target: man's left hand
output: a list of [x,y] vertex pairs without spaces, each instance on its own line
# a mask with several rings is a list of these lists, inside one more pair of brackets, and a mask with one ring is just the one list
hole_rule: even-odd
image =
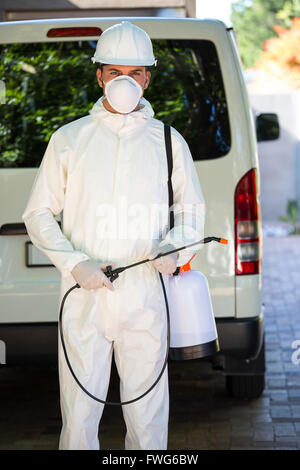
[[156,249],[152,251],[149,257],[153,264],[156,269],[162,274],[173,274],[177,268],[177,262],[178,254],[177,252],[173,253],[154,259],[160,254],[165,253],[174,249],[174,246],[170,245],[166,245]]

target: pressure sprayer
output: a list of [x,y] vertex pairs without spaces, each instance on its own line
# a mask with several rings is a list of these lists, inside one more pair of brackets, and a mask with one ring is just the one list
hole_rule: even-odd
[[[69,359],[64,339],[62,322],[63,310],[66,299],[70,292],[76,288],[80,288],[79,284],[74,285],[65,293],[61,303],[59,317],[59,327],[61,342],[68,367],[74,379],[82,390],[93,399],[103,404],[112,405],[126,405],[139,400],[149,393],[159,381],[166,367],[169,357],[174,360],[181,360],[198,359],[212,355],[219,351],[219,345],[207,279],[201,272],[190,269],[190,262],[177,269],[169,279],[169,304],[165,287],[161,273],[159,273],[166,307],[167,323],[167,347],[164,362],[160,373],[151,387],[138,397],[124,402],[112,402],[103,400],[90,393],[81,383],[74,372]],[[112,269],[112,266],[107,266],[104,272],[111,282],[118,278],[119,274],[128,269],[154,260],[146,259],[126,266]],[[158,255],[154,259],[174,253],[195,245],[215,241],[225,244],[229,243],[226,239],[214,237],[207,237],[199,241]]]

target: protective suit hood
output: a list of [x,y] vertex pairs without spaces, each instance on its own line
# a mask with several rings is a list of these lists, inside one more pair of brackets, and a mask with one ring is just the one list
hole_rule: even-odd
[[104,124],[117,134],[122,130],[125,131],[144,124],[148,120],[154,116],[154,112],[152,107],[150,103],[143,97],[141,98],[140,103],[140,109],[125,115],[111,112],[106,109],[103,104],[105,98],[103,95],[94,105],[92,109],[90,110],[90,114],[97,120],[101,120],[103,124]]

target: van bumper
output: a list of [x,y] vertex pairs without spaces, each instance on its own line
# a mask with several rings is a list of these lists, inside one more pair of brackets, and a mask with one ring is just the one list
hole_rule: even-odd
[[[30,364],[34,365],[53,364],[57,364],[58,338],[58,324],[55,322],[48,323],[0,324],[0,364],[15,365]],[[263,341],[264,332],[263,329],[263,314],[256,317],[242,319],[232,318],[216,318],[216,324],[218,335],[220,350],[218,355],[222,355],[236,359],[253,359],[259,354]]]
[[220,349],[219,355],[229,356],[240,359],[254,359],[260,352],[263,342],[264,337],[263,314],[262,312],[259,316],[241,319],[233,318],[216,318],[216,325],[218,334]]

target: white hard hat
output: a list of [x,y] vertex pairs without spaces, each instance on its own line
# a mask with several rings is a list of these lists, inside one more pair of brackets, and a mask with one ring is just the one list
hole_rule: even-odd
[[99,38],[94,56],[91,59],[93,63],[97,62],[105,64],[128,65],[148,66],[155,65],[155,67],[157,62],[153,54],[153,50],[151,40],[147,33],[142,29],[128,21],[122,21],[122,23],[114,25],[105,30]]

